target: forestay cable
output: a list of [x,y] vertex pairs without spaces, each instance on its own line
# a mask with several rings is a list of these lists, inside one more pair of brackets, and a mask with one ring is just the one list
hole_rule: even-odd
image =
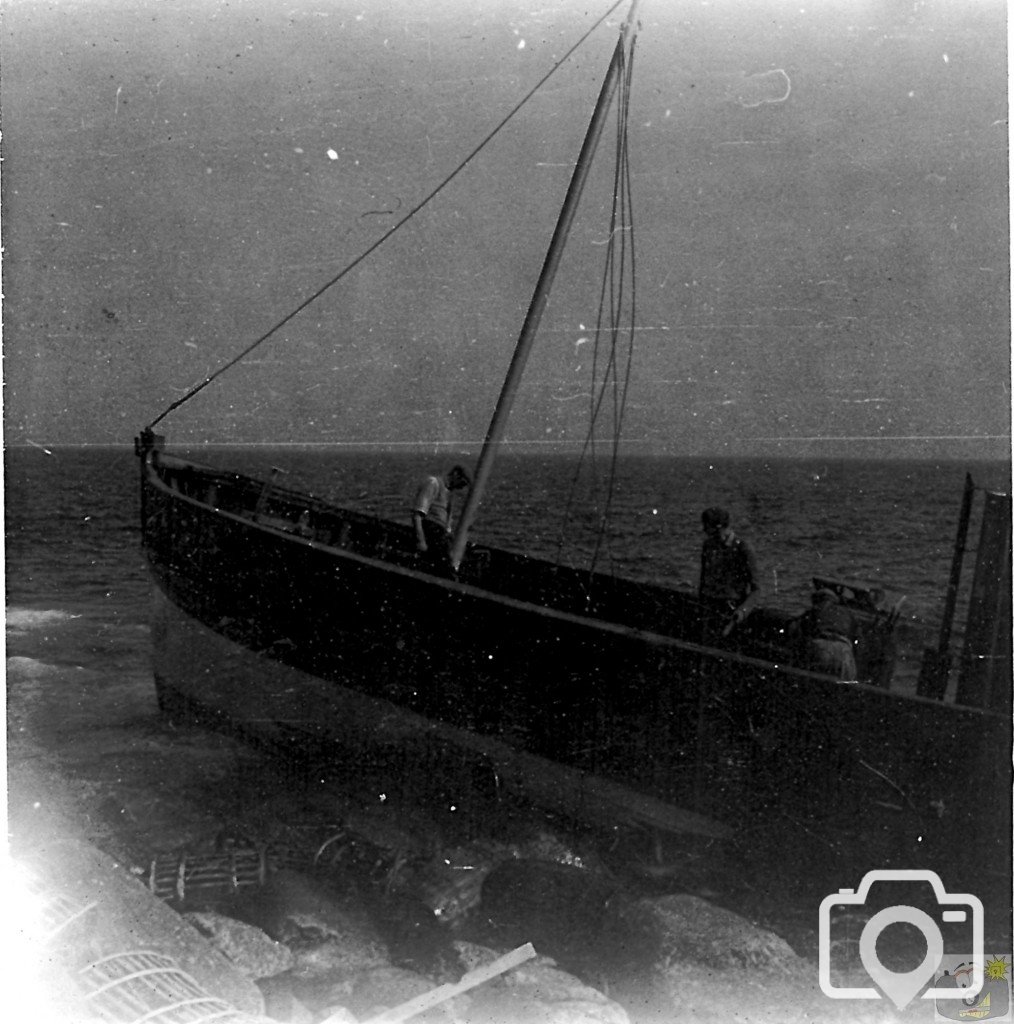
[[425,207],[476,157],[572,55],[625,0],[617,1],[596,21],[454,169],[441,182],[377,240],[345,266],[334,276],[237,355],[170,405],[147,426],[149,431],[171,412],[182,405],[225,372],[238,363],[337,283],[381,246],[388,239]]

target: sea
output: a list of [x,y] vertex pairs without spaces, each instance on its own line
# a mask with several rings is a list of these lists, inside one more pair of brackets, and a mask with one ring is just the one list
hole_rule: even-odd
[[[885,592],[885,601],[900,607],[900,683],[913,687],[923,649],[936,642],[949,577],[966,473],[978,489],[1010,492],[1009,466],[988,462],[742,460],[640,456],[615,460],[605,451],[589,455],[510,453],[500,460],[472,531],[473,540],[580,566],[593,560],[600,571],[692,590],[696,583],[701,539],[700,512],[715,504],[729,509],[733,528],[751,541],[757,553],[767,604],[803,611],[814,576],[870,583]],[[139,534],[139,466],[131,448],[26,446],[6,450],[4,483],[5,521],[7,715],[10,778],[17,779],[18,757],[38,759],[87,790],[110,792],[107,818],[148,823],[153,809],[141,806],[154,785],[167,819],[179,807],[221,808],[223,764],[244,756],[234,742],[196,728],[183,733],[161,722],[156,704],[151,668],[149,615],[151,595]],[[199,461],[277,480],[279,485],[406,522],[420,477],[473,459],[471,452],[351,451],[335,447],[235,446],[180,451]],[[976,492],[954,639],[959,644],[982,499]],[[146,834],[149,845],[180,845],[211,822],[195,822]],[[272,804],[262,799],[253,810],[262,819]]]

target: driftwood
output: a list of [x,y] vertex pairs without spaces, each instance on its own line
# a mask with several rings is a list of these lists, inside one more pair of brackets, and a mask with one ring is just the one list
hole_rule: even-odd
[[[468,972],[456,983],[442,985],[367,1020],[363,1024],[398,1024],[486,982],[516,967],[537,955],[531,943],[527,943],[485,965]],[[324,1019],[323,1024],[335,1024],[344,1019],[340,1014]]]

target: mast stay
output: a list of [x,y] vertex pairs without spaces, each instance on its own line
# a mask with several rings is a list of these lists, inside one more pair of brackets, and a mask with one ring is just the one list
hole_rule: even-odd
[[[142,430],[142,435],[153,436],[153,428],[172,412],[187,402],[224,373],[239,363],[356,268],[426,206],[453,181],[542,87],[548,80],[620,5],[624,0],[617,0],[562,56],[500,121],[442,181],[392,225],[375,241],[333,276],[236,355],[189,389],[182,397],[172,402]],[[638,1],[634,0],[630,16]]]

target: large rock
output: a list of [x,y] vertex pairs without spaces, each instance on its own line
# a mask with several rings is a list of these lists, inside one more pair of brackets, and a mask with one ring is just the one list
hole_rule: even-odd
[[465,844],[441,849],[420,867],[410,872],[401,872],[395,886],[429,906],[437,920],[458,930],[486,899],[485,889],[488,876],[509,862],[560,868],[584,875],[586,879],[603,873],[603,866],[593,854],[575,852],[573,847],[543,827],[518,836],[514,842],[503,842],[488,838],[474,838]]
[[186,913],[182,916],[188,921],[248,977],[255,980],[269,977],[284,972],[293,966],[293,956],[287,946],[272,939],[259,928],[212,911]]
[[610,927],[612,937],[636,964],[652,963],[660,967],[670,963],[692,963],[705,968],[721,970],[748,968],[756,972],[786,976],[798,971],[805,963],[781,937],[752,923],[736,913],[689,894],[675,894],[656,898],[647,898],[631,902],[617,901],[611,906]]
[[617,890],[617,882],[590,870],[564,864],[533,860],[515,860],[503,863],[491,871],[483,883],[481,905],[484,916],[496,930],[499,942],[514,947],[529,940],[539,950],[558,960],[582,961],[595,950],[607,913],[607,903]]
[[810,1024],[814,1021],[881,1022],[896,1019],[886,1005],[828,999],[818,988],[817,965],[797,955],[782,938],[736,914],[692,895],[674,895],[613,904],[602,947],[612,947],[614,955],[606,966],[610,993],[643,1023],[694,1024],[708,1019],[728,1024]]
[[293,957],[291,973],[305,980],[326,976],[328,983],[369,968],[390,965],[387,947],[365,908],[350,896],[341,898],[318,880],[296,872],[284,870],[273,875],[266,886],[237,905],[237,914],[289,948]]
[[294,993],[291,978],[287,975],[283,974],[257,980],[258,987],[262,993],[265,1003],[265,1011],[268,1016],[284,1024],[311,1024],[320,1019],[319,1015],[312,1012]]

